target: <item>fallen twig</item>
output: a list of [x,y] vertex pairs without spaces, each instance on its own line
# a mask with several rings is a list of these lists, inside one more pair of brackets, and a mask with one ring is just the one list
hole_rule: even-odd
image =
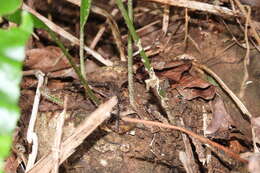
[[229,89],[229,87],[220,79],[221,78],[216,75],[218,74],[216,74],[210,69],[204,65],[200,64],[197,63],[193,61],[193,65],[194,65],[201,69],[212,76],[220,85],[224,90],[224,91],[228,93],[228,94],[236,104],[238,106],[242,113],[246,115],[250,118],[252,117],[252,115],[242,102],[233,92],[233,91]]
[[[63,141],[60,148],[60,160],[59,164],[60,164],[66,160],[70,155],[74,153],[75,149],[82,143],[84,139],[88,136],[106,119],[110,116],[110,113],[115,105],[116,105],[118,101],[116,97],[116,95],[106,102],[102,104],[81,123],[75,130],[73,134],[64,140]],[[33,168],[28,171],[28,173],[48,172],[52,169],[54,165],[54,160],[50,150],[46,155],[41,158],[34,166]]]
[[203,11],[219,15],[224,16],[237,16],[238,14],[227,8],[213,5],[205,3],[195,1],[187,0],[146,0],[144,1],[149,1],[158,2],[160,3],[169,5],[174,6],[180,7],[193,9],[196,10]]
[[[127,47],[128,59],[128,82],[129,100],[132,107],[136,107],[135,98],[134,86],[133,75],[133,47],[131,35],[132,34],[128,33],[128,43]],[[128,14],[131,21],[133,22],[133,2],[132,0],[128,0]]]
[[[106,17],[112,31],[113,36],[115,40],[116,44],[120,54],[120,58],[122,61],[126,61],[126,57],[124,51],[124,46],[122,42],[119,30],[117,24],[112,15],[105,10],[94,5],[92,5],[91,10],[92,11],[95,13]],[[65,0],[75,5],[80,6],[81,2],[80,0]]]
[[68,100],[68,96],[66,94],[64,101],[64,108],[62,112],[60,113],[58,118],[57,119],[56,132],[54,140],[54,145],[52,151],[53,149],[53,155],[55,164],[54,165],[54,170],[53,168],[52,173],[58,173],[59,171],[60,152],[60,151],[62,136],[64,122],[67,111]]
[[208,139],[193,132],[184,128],[172,125],[160,123],[161,122],[156,122],[144,120],[135,119],[133,118],[123,117],[122,120],[125,121],[135,123],[142,123],[146,125],[155,126],[157,126],[163,128],[167,128],[177,130],[187,134],[197,139],[201,142],[205,144],[208,144],[223,151],[228,155],[234,159],[244,163],[248,163],[248,161],[242,158],[236,153],[223,146]]
[[[188,138],[188,135],[184,133],[182,133],[182,138],[184,143],[185,151],[186,152],[181,153],[180,151],[179,156],[180,159],[181,157],[181,160],[185,168],[187,173],[195,173],[199,172],[199,168],[195,160],[190,141]],[[181,125],[184,129],[185,127],[185,125],[183,119],[181,118],[180,123],[180,127]]]
[[[28,6],[24,3],[23,2],[22,9],[31,13],[41,20],[42,21],[53,31],[58,34],[67,39],[73,43],[77,45],[79,45],[80,44],[79,39],[74,36],[68,32],[66,31],[62,28],[46,18]],[[105,59],[97,52],[93,50],[86,46],[84,46],[84,50],[91,55],[96,59],[103,64],[107,66],[111,66],[114,64],[109,60]]]
[[32,150],[30,154],[29,155],[28,161],[26,167],[26,172],[31,168],[32,168],[36,160],[37,155],[38,151],[38,139],[37,135],[34,131],[34,128],[38,112],[38,109],[41,95],[40,91],[40,87],[43,85],[44,81],[44,75],[41,71],[37,71],[36,70],[35,75],[38,79],[38,83],[34,100],[33,107],[27,132],[27,140],[29,144],[32,144]]
[[164,35],[167,33],[169,24],[169,20],[170,6],[168,5],[164,5],[163,18],[162,26],[162,30],[164,33]]

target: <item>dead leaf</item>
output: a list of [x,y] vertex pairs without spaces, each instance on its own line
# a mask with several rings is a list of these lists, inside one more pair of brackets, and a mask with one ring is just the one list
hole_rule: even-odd
[[212,107],[213,117],[205,132],[207,134],[213,134],[217,132],[218,131],[224,131],[228,130],[228,129],[232,123],[232,119],[230,115],[228,113],[225,107],[223,100],[218,96],[212,101]]
[[74,79],[78,79],[78,77],[76,73],[73,68],[68,68],[66,69],[65,69],[49,73],[48,76],[48,77],[53,78],[66,78],[70,77]]
[[210,86],[212,85],[209,82],[205,81],[200,78],[190,75],[186,75],[181,79],[180,83],[183,87],[188,88],[200,88],[205,89],[209,87]]
[[60,48],[53,46],[49,46],[44,48],[39,48],[31,49],[26,51],[26,55],[27,57],[25,61],[25,67],[29,68],[30,69],[35,69],[40,70],[45,73],[55,71],[66,68],[70,67],[70,65],[68,61],[64,55]]
[[155,70],[159,70],[170,69],[175,68],[182,65],[189,64],[190,64],[191,67],[191,63],[187,63],[184,61],[175,61],[167,62],[163,61],[160,59],[156,60],[158,61],[154,60],[153,61],[151,64]]
[[164,72],[159,73],[159,77],[162,76],[160,77],[165,77],[171,80],[176,81],[180,81],[181,78],[184,72],[189,71],[190,67],[191,69],[191,64],[184,64],[180,65],[177,67],[170,70],[168,70]]
[[188,88],[184,89],[186,88],[180,87],[176,88],[178,91],[185,99],[190,100],[197,98],[202,98],[206,100],[210,100],[214,98],[216,91],[215,87],[213,86],[208,87],[210,88],[204,89]]
[[229,142],[229,149],[237,153],[241,153],[246,151],[246,148],[240,144],[238,140],[232,140],[230,141]]

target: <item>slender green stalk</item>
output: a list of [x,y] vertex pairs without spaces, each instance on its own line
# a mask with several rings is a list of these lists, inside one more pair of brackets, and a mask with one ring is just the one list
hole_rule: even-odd
[[[128,33],[128,83],[129,95],[130,103],[132,106],[136,106],[133,104],[135,103],[134,98],[134,90],[133,73],[133,56],[132,39],[130,33]],[[132,0],[128,0],[128,14],[131,21],[133,21],[133,4]]]
[[[145,81],[146,83],[147,89],[152,88],[159,100],[161,104],[161,105],[165,110],[168,116],[168,118],[172,118],[171,112],[169,107],[167,103],[167,99],[165,96],[165,92],[161,89],[159,80],[155,73],[153,68],[151,65],[147,55],[146,55],[141,43],[141,41],[135,30],[133,23],[129,17],[127,12],[123,4],[122,0],[116,0],[117,5],[121,12],[127,25],[128,29],[130,32],[131,36],[139,50],[141,58],[145,68],[149,75],[149,79]],[[173,120],[172,123],[174,123]]]
[[80,47],[79,51],[80,59],[80,69],[82,74],[85,79],[86,77],[85,68],[84,57],[84,29],[82,30],[81,28],[80,31]]
[[86,96],[90,98],[94,103],[94,104],[99,105],[100,103],[99,101],[90,88],[87,81],[86,80],[83,76],[80,70],[77,66],[73,60],[73,58],[69,53],[62,43],[57,37],[56,35],[52,30],[48,29],[48,31],[50,35],[52,38],[61,49],[65,56],[68,60],[74,70],[78,76],[85,90]]
[[91,4],[91,0],[81,0],[80,13],[80,53],[79,51],[80,55],[80,69],[82,74],[85,79],[86,79],[85,67],[84,58],[84,28],[88,18],[90,10]]
[[125,8],[124,7],[122,0],[116,0],[117,5],[121,12],[123,16],[129,30],[132,37],[140,52],[140,54],[142,58],[142,60],[147,71],[150,73],[153,69],[146,54],[145,53],[144,49],[142,48],[141,41],[135,30],[133,23],[129,17]]

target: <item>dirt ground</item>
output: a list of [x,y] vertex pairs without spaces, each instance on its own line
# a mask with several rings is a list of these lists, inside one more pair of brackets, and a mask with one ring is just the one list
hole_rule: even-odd
[[[252,133],[252,121],[244,114],[214,77],[203,70],[202,66],[211,69],[242,101],[257,122],[260,109],[260,71],[259,51],[255,47],[256,43],[252,31],[248,32],[249,46],[248,52],[243,28],[245,21],[241,18],[219,16],[202,11],[188,9],[185,21],[185,8],[170,6],[169,25],[165,34],[162,30],[162,24],[164,12],[164,4],[140,0],[134,2],[134,24],[144,47],[153,67],[167,98],[168,111],[162,107],[155,92],[146,89],[146,81],[149,77],[143,65],[139,55],[134,56],[134,84],[135,100],[142,111],[142,114],[134,109],[129,102],[127,62],[120,61],[120,54],[109,26],[104,16],[91,11],[85,30],[85,37],[86,45],[91,45],[100,28],[105,27],[105,31],[94,48],[100,54],[114,63],[113,67],[106,67],[88,54],[86,62],[87,78],[97,98],[104,102],[114,95],[118,97],[119,101],[110,118],[100,126],[77,147],[74,153],[59,167],[59,172],[70,173],[96,172],[101,173],[118,173],[125,172],[148,173],[152,172],[161,173],[171,172],[175,173],[188,172],[189,168],[191,172],[207,172],[211,173],[236,172],[248,172],[247,165],[231,157],[226,153],[213,147],[208,147],[206,143],[193,136],[185,135],[179,131],[141,124],[127,123],[117,118],[124,116],[154,121],[181,126],[226,147],[237,154],[248,152],[253,152]],[[35,29],[34,35],[28,43],[26,53],[26,58],[23,71],[40,70],[47,76],[48,80],[43,89],[50,94],[63,100],[66,94],[68,98],[68,109],[63,129],[62,140],[71,135],[78,126],[96,107],[84,94],[84,90],[77,76],[66,59],[61,50],[51,39],[46,31],[41,29]],[[24,172],[24,165],[32,147],[25,141],[37,84],[37,78],[33,75],[23,77],[21,85],[21,92],[20,105],[22,114],[14,138],[12,153],[9,159],[14,166],[7,168],[5,172]],[[27,0],[26,3],[32,8],[79,39],[79,7],[65,0],[42,1],[38,0]],[[64,107],[49,100],[47,96],[43,94],[39,107],[35,129],[39,139],[38,160],[52,150],[58,117]],[[119,11],[114,17],[119,29],[124,51],[127,52],[127,38],[128,30]],[[79,63],[79,47],[62,37],[58,36],[72,55],[75,62]],[[117,8],[114,1],[95,0],[91,3],[109,12]],[[212,4],[219,3],[223,6],[231,7],[228,1],[218,1],[204,0],[203,2]],[[252,6],[252,20],[258,22],[257,6]],[[185,152],[188,159],[188,168],[181,156]],[[244,65],[247,52],[250,64]],[[134,53],[138,50],[134,45]],[[260,134],[256,133],[257,141]]]

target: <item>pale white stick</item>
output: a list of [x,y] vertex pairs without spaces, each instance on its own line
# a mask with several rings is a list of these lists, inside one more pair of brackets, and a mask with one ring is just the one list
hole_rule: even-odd
[[[59,164],[60,164],[66,160],[75,150],[84,140],[87,136],[91,134],[102,122],[110,116],[110,112],[111,112],[113,108],[117,103],[118,102],[117,97],[113,96],[111,99],[106,102],[102,104],[81,123],[74,131],[74,133],[62,142],[60,152],[60,160]],[[45,156],[42,157],[34,166],[29,172],[30,173],[49,172],[53,167],[54,166],[53,157],[51,154],[51,152],[47,152]]]
[[44,75],[41,71],[37,71],[36,74],[35,74],[38,79],[38,83],[34,100],[33,107],[30,120],[28,127],[27,135],[27,139],[28,143],[33,144],[32,148],[32,152],[29,155],[28,162],[26,168],[26,172],[33,167],[35,161],[37,156],[38,144],[38,139],[36,133],[34,132],[34,128],[38,111],[39,104],[40,100],[41,93],[40,92],[40,88],[43,84],[44,80]]
[[156,2],[160,3],[174,6],[188,8],[196,10],[203,11],[219,15],[223,16],[235,16],[238,14],[225,7],[222,7],[213,5],[206,3],[189,0],[147,0],[150,1]]
[[54,170],[53,168],[52,173],[58,173],[59,171],[60,152],[60,149],[62,137],[63,128],[65,117],[67,112],[68,96],[65,96],[64,104],[64,108],[62,112],[59,115],[57,119],[57,122],[56,131],[54,143],[53,150],[54,163],[55,161]]

